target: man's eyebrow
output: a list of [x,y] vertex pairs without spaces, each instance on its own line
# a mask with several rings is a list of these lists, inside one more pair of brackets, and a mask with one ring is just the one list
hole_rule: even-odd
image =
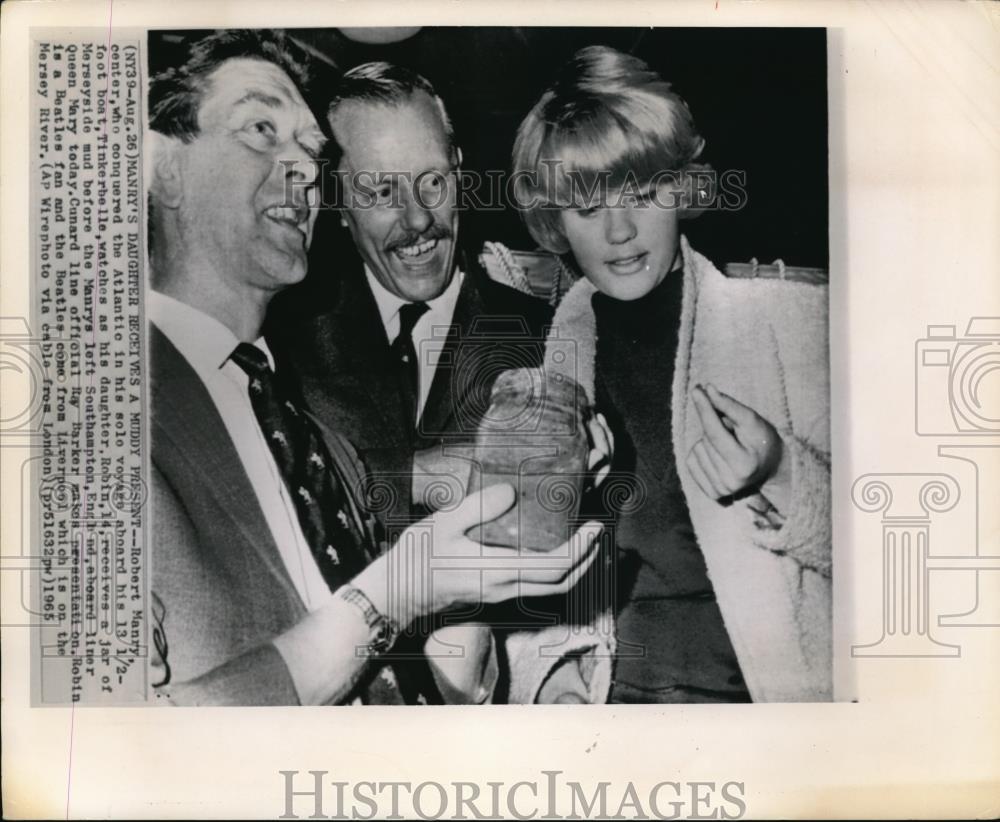
[[316,150],[321,152],[325,149],[329,141],[322,131],[318,129],[314,130],[310,129],[302,134],[299,140],[312,141],[315,145]]
[[251,102],[258,102],[271,108],[281,108],[283,105],[283,101],[274,95],[270,95],[258,90],[250,90],[234,103],[234,107],[238,106]]

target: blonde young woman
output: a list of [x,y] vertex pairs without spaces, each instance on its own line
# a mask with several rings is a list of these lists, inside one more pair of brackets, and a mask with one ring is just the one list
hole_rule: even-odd
[[[615,702],[819,701],[831,699],[829,424],[826,299],[823,287],[773,280],[729,280],[689,245],[679,228],[694,189],[689,180],[704,145],[685,102],[641,60],[602,46],[578,51],[520,125],[513,155],[518,200],[528,229],[541,246],[562,256],[581,276],[557,308],[553,333],[577,342],[578,357],[572,368],[598,411],[606,415],[617,442],[612,476],[627,477],[633,488],[630,504],[617,515],[613,634],[589,658],[560,666],[533,698],[543,701],[593,700],[596,669],[603,696]],[[600,652],[618,643],[612,667]]]

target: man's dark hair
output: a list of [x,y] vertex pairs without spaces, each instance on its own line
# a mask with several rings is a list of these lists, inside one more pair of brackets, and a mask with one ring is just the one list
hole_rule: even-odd
[[333,93],[327,112],[328,120],[332,118],[338,106],[347,101],[389,105],[400,105],[406,103],[416,92],[423,92],[429,95],[437,105],[451,149],[455,144],[452,124],[441,99],[431,82],[416,72],[404,67],[382,61],[361,64],[352,68],[341,76],[334,86]]
[[304,97],[310,78],[308,55],[281,31],[264,29],[258,30],[236,30],[219,30],[188,45],[188,58],[183,65],[166,69],[151,78],[148,98],[149,124],[152,130],[189,142],[199,135],[198,114],[201,102],[208,88],[210,74],[227,60],[240,58],[261,60],[273,63],[283,70],[299,88]]
[[352,68],[342,75],[335,88],[329,107],[331,111],[342,102],[349,100],[364,102],[398,103],[406,101],[417,90],[423,91],[433,97],[438,97],[433,85],[421,75],[407,68],[387,62],[380,61],[361,64]]

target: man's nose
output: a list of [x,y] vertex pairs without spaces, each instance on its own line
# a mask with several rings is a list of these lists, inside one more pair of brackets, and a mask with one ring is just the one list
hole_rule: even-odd
[[289,140],[281,154],[278,161],[284,171],[286,178],[297,186],[310,187],[317,182],[319,174],[319,167],[315,158],[295,140]]
[[426,204],[421,201],[419,194],[409,193],[403,195],[403,220],[405,227],[418,233],[423,233],[433,223],[433,217]]

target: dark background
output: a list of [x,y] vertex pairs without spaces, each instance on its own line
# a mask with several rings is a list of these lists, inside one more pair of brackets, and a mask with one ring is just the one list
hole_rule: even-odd
[[[563,62],[584,45],[605,44],[639,56],[665,77],[688,103],[707,146],[700,159],[719,172],[734,168],[746,171],[748,206],[737,212],[710,211],[682,226],[694,246],[721,267],[725,262],[782,258],[789,265],[828,267],[828,228],[826,36],[824,29],[754,28],[682,28],[656,29],[429,27],[398,43],[377,45],[354,42],[337,29],[299,29],[289,32],[321,60],[320,81],[314,86],[310,103],[319,113],[325,109],[324,78],[368,60],[388,60],[414,69],[433,82],[451,115],[467,170],[508,169],[515,130]],[[514,210],[462,213],[461,244],[473,254],[485,240],[498,240],[518,250],[535,247]],[[150,73],[183,61],[185,40],[207,32],[153,32],[149,36]],[[324,212],[318,220],[315,247],[340,247],[348,238],[334,212]]]

